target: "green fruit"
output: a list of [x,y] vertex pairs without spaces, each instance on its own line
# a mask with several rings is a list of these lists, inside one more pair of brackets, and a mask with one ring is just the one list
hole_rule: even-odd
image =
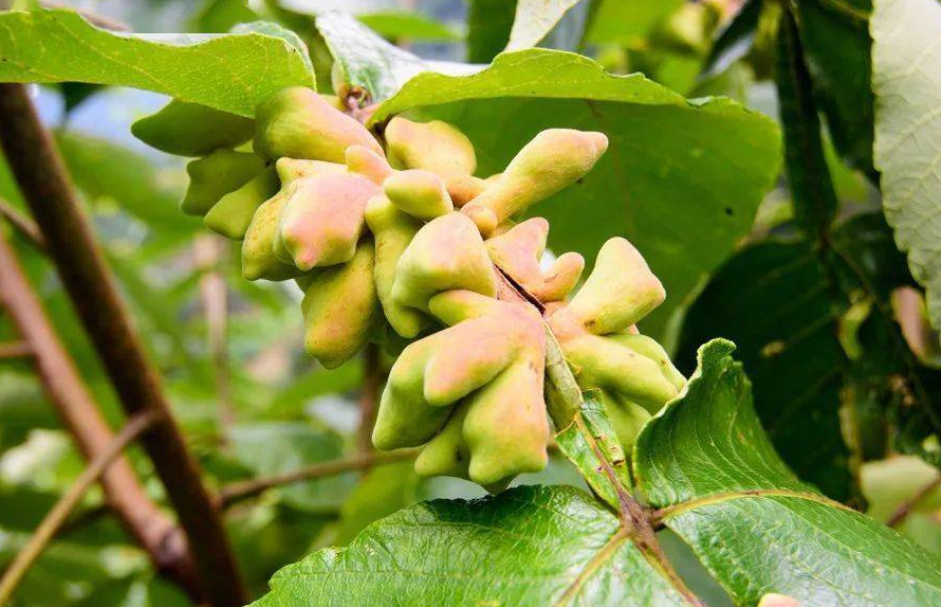
[[353,145],[361,145],[382,155],[382,149],[366,128],[356,120],[334,108],[314,91],[303,87],[291,87],[278,92],[256,108],[256,128],[254,144],[256,152],[270,159],[284,157],[345,163],[346,149]]
[[188,163],[186,168],[190,181],[189,185],[180,207],[185,214],[204,216],[223,196],[240,188],[266,168],[264,161],[255,154],[238,152],[228,149],[218,149],[206,156]]
[[427,311],[428,301],[436,294],[457,289],[464,289],[492,297],[496,295],[496,276],[482,238],[472,222],[458,213],[452,213],[433,220],[420,229],[398,262],[392,293],[393,299],[399,304]]
[[156,113],[136,121],[131,127],[132,134],[150,146],[167,153],[183,156],[204,156],[220,148],[233,148],[251,139],[255,129],[253,120],[200,105],[173,100]]
[[341,164],[323,161],[296,159],[284,157],[280,158],[276,161],[276,168],[283,189],[285,189],[295,181],[302,178],[313,177],[327,173],[342,173],[346,171],[346,167]]
[[220,234],[234,240],[241,240],[244,236],[255,212],[264,202],[277,193],[280,185],[275,168],[271,166],[261,172],[239,189],[224,196],[209,210],[204,219],[204,223],[207,227]]
[[392,292],[398,262],[409,244],[422,226],[421,222],[401,211],[384,196],[380,195],[372,198],[367,205],[365,215],[366,222],[375,239],[376,257],[374,276],[377,291],[385,316],[396,333],[406,338],[414,338],[428,322],[427,318],[415,309],[397,303],[392,296]]
[[463,207],[461,212],[472,218],[484,236],[489,236],[500,223],[531,205],[556,193],[585,176],[607,149],[608,141],[604,134],[596,132],[585,132],[568,129],[548,129],[540,133],[519,152],[500,176],[487,185],[479,195]]
[[296,267],[281,262],[275,254],[273,247],[278,228],[280,216],[287,199],[286,193],[282,190],[264,203],[256,211],[246,232],[242,247],[242,273],[244,278],[251,281],[262,279],[281,281],[296,277],[299,273]]
[[469,448],[463,434],[463,428],[470,402],[463,402],[454,408],[446,424],[424,447],[415,461],[415,470],[418,475],[426,477],[439,476],[448,476],[469,479],[469,468],[471,456]]
[[453,211],[453,204],[442,180],[437,174],[428,171],[415,169],[399,171],[385,179],[383,183],[383,188],[388,199],[401,210],[416,218],[426,221],[445,215]]
[[347,262],[352,259],[365,225],[365,210],[367,201],[381,191],[376,184],[362,176],[349,173],[331,173],[292,182],[286,191],[287,200],[281,214],[278,231],[274,244],[274,251],[285,263],[292,263],[303,271]]
[[306,326],[305,345],[307,351],[327,369],[336,368],[356,354],[367,342],[382,318],[373,281],[374,247],[369,240],[361,242],[354,256],[348,263],[323,269],[313,274],[306,288],[302,306]]

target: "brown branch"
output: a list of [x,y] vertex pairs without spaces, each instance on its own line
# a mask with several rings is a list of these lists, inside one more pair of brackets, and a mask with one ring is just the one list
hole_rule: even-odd
[[894,528],[902,524],[920,503],[931,493],[941,485],[941,475],[940,475],[924,486],[913,496],[901,504],[898,508],[889,518],[886,522],[887,526]]
[[5,359],[27,358],[33,356],[33,349],[26,341],[15,341],[14,342],[0,343],[0,360]]
[[124,427],[101,451],[90,463],[70,488],[59,499],[37,528],[31,538],[11,563],[0,581],[0,607],[6,604],[20,582],[76,506],[80,503],[90,487],[106,472],[114,461],[119,458],[126,447],[155,423],[157,417],[154,411],[143,411],[129,419]]
[[45,240],[39,228],[34,222],[19,211],[6,200],[0,196],[0,216],[25,237],[32,245],[41,250],[45,249]]
[[[115,437],[69,355],[60,341],[39,300],[23,272],[11,247],[0,234],[0,302],[7,311],[20,334],[29,347],[46,393],[85,459],[94,460]],[[178,528],[149,497],[126,460],[121,458],[103,475],[102,484],[106,499],[125,529],[147,552],[155,567],[196,597],[195,574],[184,536]]]
[[95,242],[88,220],[81,212],[59,155],[41,125],[23,84],[0,84],[0,141],[11,169],[46,239],[51,257],[76,310],[99,355],[126,412],[131,415],[141,411],[156,411],[162,420],[141,442],[149,456],[186,533],[207,601],[216,607],[233,607],[244,604],[247,596],[215,502],[201,480],[199,468],[187,448],[181,432],[174,420],[159,377],[145,355],[143,347]]
[[377,412],[377,402],[379,398],[382,376],[380,351],[377,344],[368,344],[364,353],[364,373],[359,401],[360,421],[358,432],[358,445],[360,453],[369,453],[372,449],[372,432]]
[[403,449],[389,452],[373,452],[359,455],[353,458],[319,463],[282,474],[232,483],[222,488],[219,492],[220,507],[226,508],[238,502],[260,494],[269,489],[293,483],[336,475],[346,472],[366,469],[379,465],[403,461],[416,457],[418,451],[410,449]]

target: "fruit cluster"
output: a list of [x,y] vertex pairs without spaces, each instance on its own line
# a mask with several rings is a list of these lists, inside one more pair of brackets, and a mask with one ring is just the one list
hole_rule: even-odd
[[542,262],[550,224],[540,217],[515,223],[512,217],[586,176],[607,149],[608,139],[601,133],[562,129],[545,130],[524,146],[501,174],[477,178],[475,148],[464,134],[445,122],[417,123],[398,116],[385,125],[382,145],[362,124],[343,112],[337,100],[303,88],[288,88],[258,106],[254,122],[177,102],[134,125],[135,135],[164,151],[200,157],[187,165],[191,183],[182,204],[184,213],[203,215],[206,226],[231,239],[242,240],[242,268],[245,279],[295,280],[304,292],[305,348],[325,367],[333,369],[355,355],[368,342],[390,332],[409,342],[393,365],[381,401],[372,441],[380,449],[424,446],[414,465],[421,475],[450,475],[467,478],[497,491],[519,473],[540,471],[546,464],[550,434],[544,397],[546,326],[552,329],[582,389],[599,391],[622,442],[630,445],[640,425],[686,383],[657,342],[636,332],[635,323],[661,303],[666,293],[637,250],[623,238],[613,238],[602,247],[591,275],[570,299],[585,266],[582,256],[566,252],[547,265]]

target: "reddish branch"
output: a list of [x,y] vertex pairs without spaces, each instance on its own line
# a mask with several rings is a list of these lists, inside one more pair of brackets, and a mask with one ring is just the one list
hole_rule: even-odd
[[35,531],[33,535],[9,566],[0,581],[0,606],[6,605],[18,585],[52,539],[65,522],[70,514],[79,504],[92,485],[102,477],[120,457],[127,446],[153,425],[156,419],[152,412],[142,412],[129,419],[127,423],[117,435],[111,438],[95,456],[73,485],[60,498]]
[[372,432],[376,417],[382,379],[382,373],[380,352],[378,346],[374,344],[369,344],[364,353],[364,373],[359,401],[360,421],[358,432],[358,445],[360,453],[369,453],[372,449]]
[[[11,247],[0,234],[0,300],[34,357],[34,362],[47,394],[84,457],[89,460],[95,460],[114,439],[113,433],[46,316],[41,304],[23,273]],[[147,552],[156,568],[195,595],[194,571],[184,536],[172,521],[165,516],[148,496],[125,459],[120,457],[102,477],[101,482],[106,499],[125,529]]]
[[48,250],[76,310],[99,355],[126,412],[131,415],[141,411],[155,411],[162,419],[141,441],[149,456],[186,533],[207,601],[216,607],[234,607],[246,603],[246,596],[239,571],[214,500],[201,480],[200,473],[173,418],[158,375],[146,357],[143,347],[95,242],[88,220],[81,211],[61,160],[39,119],[24,87],[19,84],[0,84],[0,140],[5,156],[37,223],[45,236]]

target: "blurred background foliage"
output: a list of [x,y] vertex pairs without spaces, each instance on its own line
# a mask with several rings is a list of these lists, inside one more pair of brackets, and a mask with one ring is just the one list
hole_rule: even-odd
[[[824,122],[821,161],[829,172],[836,202],[832,252],[820,255],[820,245],[799,216],[801,190],[783,176],[761,204],[752,230],[713,277],[702,276],[695,295],[677,303],[661,334],[684,372],[692,371],[695,347],[715,335],[735,340],[755,387],[758,410],[777,447],[796,471],[831,495],[888,520],[899,506],[924,492],[900,528],[930,549],[941,553],[941,492],[922,490],[937,483],[938,439],[929,420],[936,409],[937,338],[925,328],[922,300],[882,218],[871,157],[872,106],[869,80],[866,0],[846,0],[856,17],[841,16],[821,0],[799,1],[801,55],[807,63],[791,85],[811,87]],[[129,123],[163,106],[165,97],[147,92],[80,84],[34,88],[38,107],[55,136],[112,268],[192,446],[213,485],[283,472],[357,453],[364,366],[362,357],[328,373],[303,354],[299,293],[291,283],[246,282],[240,274],[238,249],[177,210],[186,182],[183,160],[154,151],[130,136]],[[775,3],[755,0],[583,0],[567,13],[539,45],[588,54],[614,74],[638,72],[687,97],[727,96],[779,122],[782,84],[774,59],[781,54]],[[489,63],[509,42],[517,2],[502,0],[72,0],[60,4],[105,17],[114,25],[138,32],[226,32],[240,23],[269,19],[295,30],[308,46],[322,93],[330,90],[333,58],[313,24],[320,11],[345,10],[386,39],[428,60]],[[419,480],[406,462],[276,488],[227,508],[226,521],[253,594],[263,592],[273,571],[318,547],[347,544],[365,525],[419,499],[481,496],[479,487],[456,479]],[[0,566],[11,557],[83,465],[45,396],[28,360],[0,360]],[[16,598],[22,606],[187,606],[187,598],[160,580],[104,509],[96,491],[31,572]],[[118,424],[121,410],[49,262],[29,242],[7,231],[51,319],[111,423]],[[722,592],[668,536],[667,548],[712,607],[730,604]],[[545,472],[515,482],[582,484],[565,462],[554,461]],[[5,167],[0,163],[0,194],[13,208],[25,208]],[[0,313],[0,343],[18,339],[8,320]],[[913,405],[904,388],[913,382],[925,389]],[[146,479],[149,461],[133,451],[132,459]],[[611,225],[596,225],[600,238],[614,235]],[[36,3],[18,0],[13,7],[30,8]],[[161,498],[158,484],[148,484],[156,499]]]

